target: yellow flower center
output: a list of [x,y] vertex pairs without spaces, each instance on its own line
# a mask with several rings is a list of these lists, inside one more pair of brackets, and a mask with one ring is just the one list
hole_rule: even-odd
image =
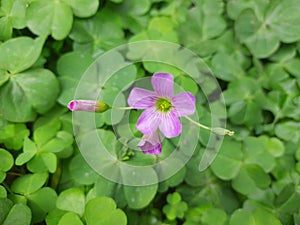
[[172,109],[172,105],[170,100],[168,99],[163,98],[159,98],[156,102],[156,106],[157,110],[161,111],[162,112],[167,112],[171,110]]

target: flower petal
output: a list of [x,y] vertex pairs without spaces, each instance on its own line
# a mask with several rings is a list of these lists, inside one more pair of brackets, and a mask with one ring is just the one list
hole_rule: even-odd
[[173,92],[174,80],[172,75],[167,73],[157,73],[152,76],[152,85],[155,91],[159,96],[163,97],[167,97],[172,98],[173,96]]
[[137,122],[137,129],[141,131],[144,134],[152,134],[157,129],[160,122],[160,119],[159,114],[154,107],[146,109],[143,113],[142,113]]
[[159,128],[162,133],[168,138],[176,137],[177,136],[181,133],[182,127],[177,115],[175,111],[170,111],[172,112],[161,114],[162,118],[161,119],[161,123],[159,124]]
[[140,88],[133,88],[130,93],[128,99],[128,105],[136,109],[144,109],[152,107],[155,103],[156,94],[152,91]]
[[140,147],[144,154],[152,154],[156,155],[161,153],[162,148],[162,144],[160,138],[158,130],[155,131],[155,132],[149,135],[145,135],[143,136],[141,141],[139,142],[137,146]]
[[172,104],[178,115],[179,116],[185,116],[193,114],[195,111],[195,106],[196,98],[189,92],[183,92],[176,95],[172,98]]

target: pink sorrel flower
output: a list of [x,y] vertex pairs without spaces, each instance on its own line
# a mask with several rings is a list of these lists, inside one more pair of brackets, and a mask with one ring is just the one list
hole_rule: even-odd
[[161,153],[162,145],[159,132],[157,129],[155,132],[149,135],[147,134],[143,135],[142,139],[138,144],[137,146],[140,147],[144,154],[159,154]]
[[128,103],[132,108],[139,109],[145,109],[137,121],[137,127],[143,134],[151,136],[158,128],[166,138],[170,138],[178,136],[181,132],[182,128],[179,117],[190,115],[195,112],[195,97],[189,92],[183,92],[174,96],[173,91],[174,81],[172,75],[167,73],[157,73],[153,75],[151,80],[154,91],[138,88],[133,88],[128,98]]
[[68,107],[71,111],[80,111],[97,112],[103,112],[109,109],[110,107],[105,103],[101,101],[85,100],[73,100],[69,102]]

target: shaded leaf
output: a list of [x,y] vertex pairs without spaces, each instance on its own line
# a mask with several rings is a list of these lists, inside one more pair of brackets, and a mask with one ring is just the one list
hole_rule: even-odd
[[28,206],[31,208],[33,220],[34,223],[40,222],[44,220],[48,212],[55,209],[55,205],[57,197],[56,193],[53,189],[49,187],[44,187],[46,188],[42,188],[34,193],[28,195]]
[[31,223],[31,212],[29,208],[25,205],[21,203],[18,203],[12,207],[7,215],[6,219],[4,220],[3,225],[17,225],[15,224],[30,225]]
[[[228,180],[234,178],[239,172],[240,168],[242,164],[243,155],[241,143],[230,141],[225,140],[221,148],[219,153],[216,157],[211,166],[212,170],[216,175],[222,179]],[[226,167],[223,166],[226,165]]]

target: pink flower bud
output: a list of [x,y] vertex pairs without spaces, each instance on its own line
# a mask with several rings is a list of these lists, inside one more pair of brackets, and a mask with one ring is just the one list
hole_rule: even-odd
[[162,149],[162,145],[159,132],[157,129],[155,132],[149,135],[145,134],[144,136],[143,134],[142,140],[139,142],[137,146],[142,150],[144,154],[151,154],[155,155],[160,154]]
[[71,111],[81,111],[96,112],[101,113],[111,108],[110,106],[105,103],[101,101],[85,100],[73,100],[69,102],[68,107]]

